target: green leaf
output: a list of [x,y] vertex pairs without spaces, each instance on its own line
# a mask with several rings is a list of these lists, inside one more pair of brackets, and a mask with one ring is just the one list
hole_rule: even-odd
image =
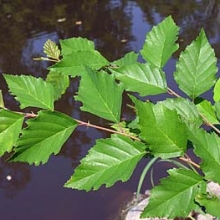
[[214,133],[210,134],[201,129],[196,128],[192,126],[188,129],[189,139],[192,142],[195,147],[194,151],[196,155],[202,159],[202,162],[200,166],[201,169],[205,175],[205,179],[207,180],[211,180],[220,184],[220,138]]
[[24,118],[25,117],[21,114],[15,113],[11,111],[7,110],[0,109],[0,156],[1,156],[6,152],[11,152],[11,151],[17,140],[21,131]]
[[178,49],[179,45],[175,43],[177,39],[178,31],[179,33],[179,28],[174,22],[171,16],[169,16],[156,26],[147,34],[143,49],[140,52],[144,59],[150,63],[160,68],[162,68],[166,63],[174,52]]
[[7,83],[10,90],[11,94],[16,96],[15,99],[20,102],[20,108],[22,109],[26,107],[35,107],[52,110],[54,109],[54,92],[53,87],[50,83],[46,83],[42,78],[37,78],[32,76],[28,76],[20,75],[22,76],[14,75],[8,75],[4,74],[4,77]]
[[73,38],[62,40],[60,40],[60,42],[62,53],[65,56],[71,54],[72,52],[81,51],[95,50],[94,42],[91,41],[85,38],[77,37],[79,38]]
[[115,122],[120,122],[121,105],[122,101],[123,86],[116,83],[113,76],[109,75],[104,72],[98,72],[91,69],[87,68],[87,74],[82,76],[80,83],[78,94],[76,97],[76,100],[80,101],[84,104],[81,108],[82,111],[86,111],[105,119]]
[[145,154],[145,150],[146,146],[141,142],[133,141],[127,137],[120,135],[112,135],[111,138],[97,140],[95,146],[89,150],[89,154],[81,160],[81,164],[75,169],[75,172],[67,182],[66,181],[65,187],[88,191],[92,189],[97,190],[101,185],[106,184],[106,187],[110,187],[116,182],[120,180],[123,182],[128,180],[133,172],[137,164],[140,160]]
[[220,120],[220,100],[218,103],[217,101],[214,105],[216,114],[219,120]]
[[192,124],[199,126],[203,123],[203,121],[194,103],[190,102],[188,99],[180,98],[169,98],[162,102],[166,107],[172,110],[175,109],[177,112],[181,117],[185,123]]
[[213,97],[214,101],[216,102],[220,101],[220,78],[219,78],[216,83],[214,87],[213,94],[214,92]]
[[117,79],[121,81],[124,85],[125,89],[128,91],[137,92],[142,96],[150,95],[154,95],[164,93],[167,91],[167,86],[164,72],[158,68],[151,65],[145,64],[140,64],[136,63],[138,64],[128,65],[111,71],[116,75]]
[[44,51],[44,53],[48,56],[46,57],[52,58],[58,60],[59,60],[60,52],[59,48],[58,47],[55,42],[54,42],[49,39],[45,42],[45,43],[43,47]]
[[216,217],[220,218],[220,202],[219,198],[213,195],[214,196],[212,196],[208,194],[209,195],[205,195],[199,194],[201,195],[197,195],[195,199],[200,205],[205,207],[207,213],[208,213]]
[[47,162],[51,154],[58,154],[62,146],[77,126],[77,122],[68,116],[61,113],[47,111],[43,110],[45,111],[40,111],[37,118],[28,120],[27,123],[28,126],[22,131],[22,135],[17,143],[17,147],[15,148],[15,152],[10,159],[10,161],[15,161],[26,162],[32,164],[38,165],[41,163],[43,164]]
[[217,68],[216,66],[217,60],[215,56],[214,51],[211,47],[206,37],[204,30],[201,30],[199,35],[194,42],[193,42],[188,46],[186,48],[181,54],[179,60],[176,65],[176,72],[174,73],[174,77],[180,88],[184,92],[193,99],[194,99],[203,93],[207,91],[214,85],[215,81],[215,75],[217,72]]
[[5,108],[4,103],[2,92],[2,90],[0,90],[0,108]]
[[73,77],[77,76],[82,75],[86,72],[85,66],[87,66],[93,69],[97,70],[106,65],[110,63],[97,51],[94,51],[89,50],[85,51],[73,51],[70,55],[66,56],[58,63],[48,68],[51,70],[59,73],[67,75],[71,75]]
[[199,185],[203,183],[203,180],[201,176],[197,174],[190,170],[182,169],[173,169],[168,171],[169,175],[167,178],[161,180],[160,185],[154,187],[151,191],[150,200],[149,198],[149,203],[141,215],[141,217],[165,217],[169,218],[182,217],[187,217],[189,214],[195,207],[194,201],[195,197],[199,191]]
[[124,57],[120,59],[113,62],[113,64],[117,65],[119,67],[125,66],[137,63],[138,55],[137,53],[136,55],[136,53],[132,51],[132,52],[127,53]]
[[212,105],[208,100],[204,100],[196,104],[196,106],[201,115],[202,115],[207,119],[209,123],[214,124],[219,124],[219,122],[217,118],[215,113],[215,109]]
[[154,105],[151,103],[144,103],[138,100],[131,97],[133,102],[134,102],[138,113],[139,121],[139,127],[141,132],[140,137],[147,142],[149,148],[152,154],[156,157],[160,157],[163,159],[181,156],[185,152],[187,144],[186,127],[184,123],[180,120],[179,116],[175,110],[171,110],[166,107],[161,103]]
[[65,75],[63,75],[59,73],[52,71],[51,70],[47,76],[46,81],[46,82],[51,83],[53,85],[54,91],[54,100],[58,100],[61,96],[63,94],[64,94],[69,85],[69,76]]

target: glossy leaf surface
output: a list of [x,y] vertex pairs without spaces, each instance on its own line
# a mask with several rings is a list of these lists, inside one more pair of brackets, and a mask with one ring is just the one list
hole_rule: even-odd
[[198,184],[202,184],[203,180],[201,176],[197,174],[190,170],[178,169],[173,169],[168,171],[169,175],[167,178],[161,180],[160,184],[152,189],[151,192],[149,203],[141,215],[141,217],[166,217],[170,218],[181,217],[187,217],[191,211],[196,207],[194,203],[195,197],[199,192]]
[[62,74],[69,75],[73,77],[82,75],[86,72],[86,68],[84,67],[89,67],[97,70],[110,63],[97,51],[85,50],[83,51],[73,51],[70,55],[66,56],[58,63],[54,65],[49,68],[50,70],[55,71]]
[[71,54],[72,52],[81,51],[95,50],[94,42],[91,41],[85,38],[77,37],[79,38],[72,38],[68,39],[60,40],[60,43],[62,51],[62,55],[66,56],[67,55]]
[[35,107],[52,110],[54,109],[54,93],[53,86],[49,83],[45,82],[42,78],[36,78],[32,76],[27,76],[23,75],[19,76],[17,75],[8,75],[4,74],[4,77],[7,83],[9,88],[12,95],[14,95],[16,100],[20,102],[20,108],[22,109],[28,107]]
[[216,65],[217,61],[214,52],[209,43],[206,37],[204,30],[201,30],[199,35],[194,42],[193,42],[188,46],[186,48],[181,54],[179,60],[176,65],[176,72],[174,73],[174,77],[180,88],[183,91],[190,97],[194,99],[200,95],[207,91],[214,85],[215,81],[215,74],[217,73],[217,69]]
[[172,110],[175,109],[180,116],[181,116],[185,123],[193,124],[199,126],[203,123],[202,119],[194,103],[190,102],[188,99],[180,98],[170,98],[163,101],[162,100],[163,105]]
[[186,135],[186,128],[184,123],[180,120],[179,116],[175,110],[171,110],[166,107],[162,104],[153,105],[152,103],[144,103],[136,99],[132,98],[135,104],[137,110],[137,114],[139,118],[139,127],[141,132],[140,137],[147,142],[149,148],[152,154],[156,157],[160,157],[164,159],[167,158],[181,156],[185,152],[186,148],[187,139]]
[[137,63],[138,56],[139,55],[134,52],[130,52],[128,53],[123,57],[120,59],[113,62],[113,64],[118,65],[116,66],[120,67],[133,64]]
[[22,135],[18,141],[15,150],[15,152],[10,159],[12,161],[26,162],[30,164],[38,165],[41,163],[43,164],[47,162],[51,154],[58,154],[62,146],[75,129],[78,124],[73,119],[61,113],[56,112],[44,111],[40,111],[38,116],[34,119],[29,119],[27,122],[27,127],[22,131]]
[[144,156],[145,152],[145,146],[142,142],[133,141],[129,138],[121,135],[112,135],[111,138],[97,140],[95,146],[89,150],[89,152],[87,156],[81,160],[81,164],[75,169],[75,172],[70,179],[66,182],[65,187],[88,191],[93,189],[96,190],[105,184],[107,188],[111,186],[116,182],[120,180],[123,182],[128,180],[140,159]]
[[80,83],[78,94],[76,97],[77,100],[82,102],[83,106],[81,108],[82,111],[86,111],[98,116],[114,122],[119,122],[120,118],[122,98],[123,88],[121,84],[116,83],[113,76],[108,74],[104,72],[98,72],[91,69],[87,68],[87,74],[82,77]]
[[122,82],[124,86],[127,91],[137,92],[142,96],[150,95],[154,95],[164,93],[167,91],[167,88],[165,76],[164,72],[158,68],[151,65],[145,64],[135,64],[131,65],[128,65],[111,71],[116,75],[116,78]]
[[179,29],[179,27],[174,23],[173,19],[169,16],[156,26],[152,28],[152,30],[147,34],[143,49],[141,50],[141,54],[145,60],[157,67],[162,68],[167,62],[173,53],[177,50],[179,46],[174,42],[176,42]]

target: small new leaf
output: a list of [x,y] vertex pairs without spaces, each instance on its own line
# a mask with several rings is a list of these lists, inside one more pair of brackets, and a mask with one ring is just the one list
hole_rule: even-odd
[[0,156],[1,156],[6,152],[11,152],[12,149],[15,145],[21,131],[24,118],[25,117],[21,114],[15,113],[11,111],[1,109],[0,112]]
[[191,211],[195,209],[196,206],[194,202],[195,196],[199,193],[199,188],[198,186],[204,182],[201,176],[190,170],[180,169],[173,169],[168,171],[169,175],[167,178],[162,179],[160,185],[154,187],[151,191],[150,200],[149,198],[149,203],[140,216],[144,218],[149,217],[165,217],[169,218],[182,217],[187,217]]
[[10,75],[4,74],[4,77],[7,83],[9,88],[12,95],[15,95],[15,99],[20,102],[20,108],[22,109],[28,107],[36,107],[44,109],[53,110],[54,108],[54,92],[52,84],[50,83],[45,82],[42,78],[37,78],[32,76],[28,76],[22,75],[21,76],[15,75]]
[[97,140],[95,146],[89,150],[89,154],[81,160],[81,164],[75,169],[75,172],[70,179],[66,182],[65,187],[88,191],[92,189],[96,190],[106,183],[106,187],[110,187],[116,182],[120,180],[123,182],[128,180],[133,172],[137,164],[140,160],[145,154],[145,150],[146,146],[141,142],[133,141],[127,137],[120,135],[112,135],[111,138],[105,139],[101,139]]
[[44,52],[47,56],[49,58],[56,59],[54,60],[59,60],[60,52],[59,48],[58,47],[55,42],[51,41],[53,40],[48,39],[45,43],[43,47],[44,51]]
[[77,122],[68,116],[61,113],[47,111],[43,110],[45,111],[40,111],[38,117],[34,119],[29,119],[27,122],[27,127],[22,131],[22,135],[18,141],[14,153],[10,159],[10,161],[14,161],[25,162],[32,164],[38,165],[41,163],[43,164],[47,162],[51,154],[58,154],[62,146],[77,126]]

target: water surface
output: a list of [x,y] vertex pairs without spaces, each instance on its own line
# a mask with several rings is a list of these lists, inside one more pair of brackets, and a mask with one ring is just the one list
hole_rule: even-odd
[[[96,0],[88,1],[84,0],[72,1],[35,0],[25,1],[20,0],[8,1],[0,0],[0,87],[3,91],[7,108],[18,111],[18,105],[7,91],[6,85],[2,77],[2,73],[15,74],[29,74],[45,78],[47,72],[45,68],[51,63],[45,62],[33,61],[33,58],[43,56],[42,48],[46,40],[50,39],[58,43],[59,39],[82,36],[94,41],[97,49],[111,61],[119,58],[131,50],[139,51],[142,47],[146,33],[155,25],[167,16],[172,15],[176,23],[181,27],[179,43],[181,50],[198,35],[199,31],[203,26],[218,58],[220,54],[220,33],[219,29],[220,15],[219,11],[220,3],[216,1],[188,1],[140,0],[135,1],[119,0]],[[62,219],[69,220],[75,219],[80,220],[94,219],[99,220],[112,220],[117,216],[121,206],[130,198],[136,189],[139,176],[147,160],[141,162],[128,182],[124,183],[119,182],[109,189],[102,186],[100,190],[87,193],[82,191],[73,190],[64,188],[63,184],[69,179],[80,160],[95,143],[95,139],[108,137],[110,135],[92,128],[87,129],[80,127],[65,144],[58,156],[52,156],[47,164],[38,167],[30,166],[20,163],[10,163],[4,162],[5,156],[0,160],[0,197],[1,201],[0,212],[0,219],[9,220],[13,219],[20,220],[58,220]],[[78,119],[85,121],[89,120],[96,124],[102,125],[106,122],[94,116],[79,112],[79,103],[74,102],[73,96],[77,90],[77,81],[73,80],[66,94],[56,105],[56,109]],[[177,88],[170,76],[175,69],[175,61],[179,54],[178,51],[165,67],[168,74],[169,87]],[[157,183],[159,178],[166,175],[165,169],[170,168],[169,164],[159,164],[155,170],[155,182]],[[125,108],[123,117],[131,117],[131,112]],[[144,188],[151,188],[148,176],[145,182]],[[8,181],[9,174],[12,178]]]

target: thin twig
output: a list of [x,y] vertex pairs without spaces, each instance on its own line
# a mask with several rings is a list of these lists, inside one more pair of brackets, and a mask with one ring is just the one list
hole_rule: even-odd
[[219,134],[220,134],[220,130],[217,128],[212,124],[200,113],[199,113],[206,125],[210,127],[214,130]]
[[168,87],[168,93],[171,95],[173,95],[177,97],[182,97],[179,95],[171,89]]
[[185,162],[190,164],[199,169],[200,169],[200,167],[197,163],[193,162],[190,158],[180,157],[179,159]]
[[128,137],[135,140],[140,141],[141,141],[140,139],[136,137],[123,132],[121,132],[111,129],[107,128],[92,124],[89,122],[84,122],[80,120],[74,119],[75,121],[79,123],[79,124],[84,126],[91,127],[101,130],[106,131],[112,133],[120,134]]

